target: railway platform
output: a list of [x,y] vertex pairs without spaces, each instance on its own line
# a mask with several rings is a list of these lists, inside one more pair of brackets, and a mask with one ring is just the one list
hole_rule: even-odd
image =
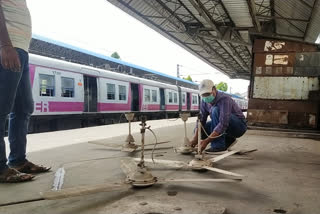
[[[319,140],[300,138],[293,138],[275,131],[271,134],[263,134],[263,130],[255,131],[250,130],[240,139],[233,149],[257,149],[257,151],[244,156],[231,156],[217,163],[217,167],[245,175],[240,183],[199,183],[195,182],[159,184],[147,188],[125,191],[107,192],[56,200],[45,200],[0,207],[0,214],[40,213],[56,214],[77,213],[81,214],[102,213],[217,213],[251,214],[262,213],[302,213],[315,214],[320,212],[320,145]],[[106,182],[119,182],[124,180],[125,176],[119,167],[121,158],[127,157],[128,153],[110,149],[101,145],[89,144],[88,141],[104,140],[109,143],[122,145],[128,133],[128,123],[120,124],[28,135],[28,157],[31,161],[48,166],[52,166],[51,172],[37,176],[35,180],[31,182],[18,184],[0,184],[0,204],[21,201],[27,201],[39,197],[39,193],[50,190],[53,184],[55,173],[58,169],[63,167],[65,171],[64,180],[62,188],[100,184]],[[184,132],[183,121],[179,120],[164,120],[146,121],[156,135],[159,141],[170,141],[170,143],[157,146],[160,147],[177,147],[183,142]],[[153,174],[159,178],[223,178],[228,177],[212,172],[199,172],[180,170],[170,170],[150,165]],[[166,148],[154,151],[154,158],[172,160],[191,161],[193,156],[176,154],[172,148]],[[134,122],[131,127],[136,142],[140,142],[139,122]],[[191,137],[196,118],[190,118],[187,122],[188,135]],[[147,131],[146,138],[146,143],[154,143],[154,136]],[[151,151],[145,151],[146,158],[151,158]],[[139,151],[131,154],[131,156],[139,157]]]

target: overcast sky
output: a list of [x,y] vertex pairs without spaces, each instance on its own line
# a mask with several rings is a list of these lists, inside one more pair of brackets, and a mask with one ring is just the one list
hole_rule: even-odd
[[247,91],[249,82],[245,80],[232,80],[207,64],[153,30],[109,3],[105,0],[27,0],[32,17],[33,33],[66,43],[110,56],[114,51],[118,52],[122,60],[174,76],[176,76],[176,72],[177,64],[183,65],[180,69],[180,74],[185,75],[190,74],[193,80],[200,81],[205,78],[210,78],[216,83],[223,81],[227,82],[233,93],[237,92],[242,93]]

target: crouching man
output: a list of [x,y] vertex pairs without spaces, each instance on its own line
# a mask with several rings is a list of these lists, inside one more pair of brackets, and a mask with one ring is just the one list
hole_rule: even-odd
[[[240,108],[230,96],[216,89],[214,84],[212,80],[206,79],[200,83],[199,88],[199,93],[202,99],[200,110],[200,119],[202,126],[206,130],[201,130],[202,132],[200,147],[201,145],[201,151],[205,150],[207,152],[221,152],[227,150],[229,146],[233,144],[237,138],[241,137],[246,131],[247,127],[245,117]],[[197,126],[195,133],[195,135],[191,142],[191,146],[196,146],[198,142],[198,135]],[[207,118],[210,114],[211,121],[207,122]],[[207,150],[206,148],[209,143],[211,143],[211,147]]]

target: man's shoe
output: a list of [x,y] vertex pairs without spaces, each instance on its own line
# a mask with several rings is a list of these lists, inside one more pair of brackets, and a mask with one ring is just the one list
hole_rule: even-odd
[[37,165],[27,160],[26,161],[24,164],[18,166],[10,167],[22,173],[35,174],[40,173],[44,173],[50,171],[51,167],[46,167],[39,165]]
[[29,174],[22,173],[14,169],[10,168],[8,168],[0,174],[0,183],[16,183],[30,181],[34,178],[34,176]]

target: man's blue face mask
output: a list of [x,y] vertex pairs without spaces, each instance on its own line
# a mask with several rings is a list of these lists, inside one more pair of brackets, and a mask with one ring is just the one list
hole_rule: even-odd
[[203,97],[202,100],[207,103],[209,103],[213,102],[213,101],[215,98],[212,94],[206,97]]

